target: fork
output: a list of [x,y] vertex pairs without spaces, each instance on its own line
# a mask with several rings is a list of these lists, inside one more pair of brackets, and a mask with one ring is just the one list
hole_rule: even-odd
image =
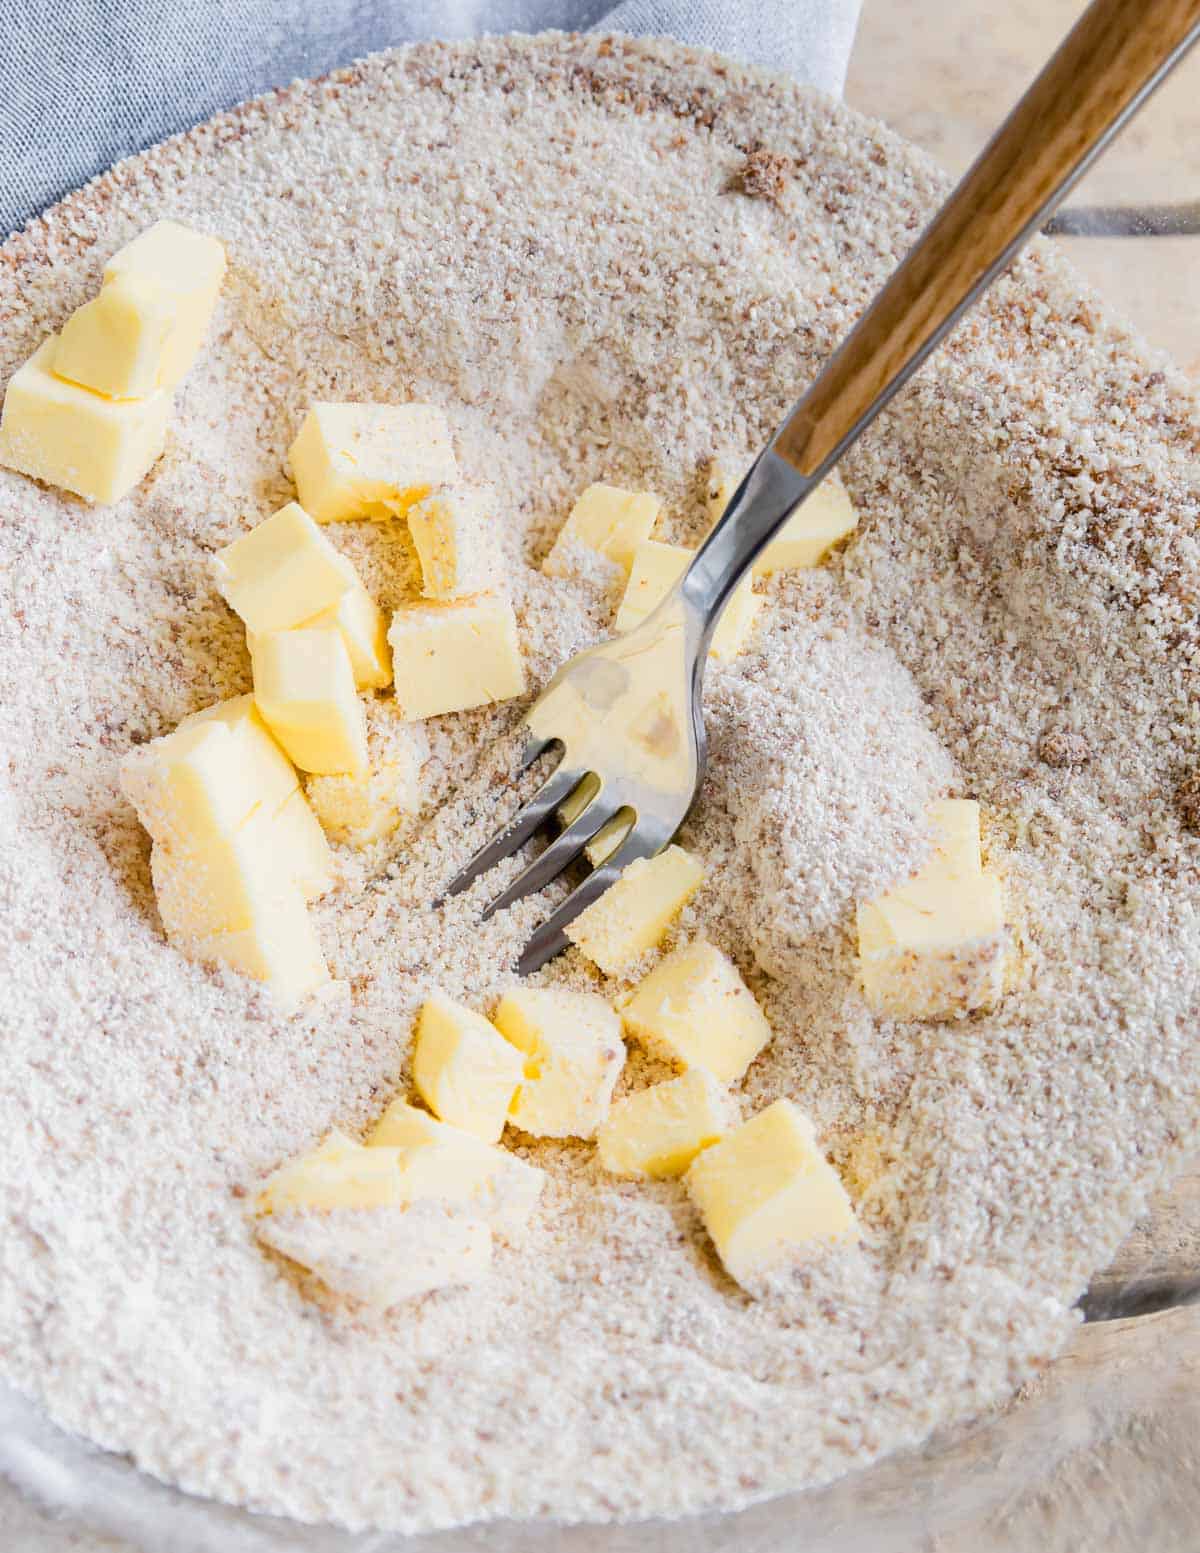
[[526,714],[522,768],[557,750],[558,762],[529,802],[455,876],[444,893],[454,896],[531,840],[582,782],[583,805],[547,847],[484,908],[484,919],[558,878],[609,819],[623,812],[633,822],[615,850],[583,879],[533,934],[517,962],[521,975],[534,971],[567,946],[565,927],[635,860],[654,856],[670,842],[694,800],[704,767],[703,682],[710,639],[724,607],[754,559],[1038,228],[1092,162],[1200,36],[1200,0],[1094,0],[754,463],[682,578],[649,618],[629,632],[573,657],[559,670]]

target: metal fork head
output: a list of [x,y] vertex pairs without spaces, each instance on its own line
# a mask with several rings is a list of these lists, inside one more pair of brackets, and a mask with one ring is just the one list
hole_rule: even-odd
[[549,884],[572,862],[609,819],[624,808],[634,815],[632,826],[615,850],[581,882],[534,934],[517,964],[523,975],[537,968],[566,946],[565,926],[604,891],[630,862],[657,854],[672,838],[692,804],[703,770],[705,746],[702,713],[703,674],[711,635],[721,611],[757,553],[816,482],[767,451],[748,472],[721,519],[676,587],[639,627],[569,659],[526,714],[525,766],[554,749],[559,761],[532,799],[464,867],[448,885],[446,895],[458,894],[498,862],[518,851],[585,780],[587,799],[547,848],[484,909],[484,918]]
[[570,864],[602,827],[623,808],[633,812],[633,825],[614,852],[585,878],[534,935],[518,963],[522,974],[534,970],[566,946],[564,926],[606,889],[632,860],[653,856],[669,843],[690,807],[702,771],[704,744],[697,678],[702,671],[704,620],[680,597],[673,593],[646,621],[628,633],[577,655],[563,666],[526,715],[525,765],[557,749],[559,761],[528,804],[457,873],[445,892],[456,895],[501,860],[519,850],[585,780],[592,796],[544,851],[484,909],[483,918],[544,887]]

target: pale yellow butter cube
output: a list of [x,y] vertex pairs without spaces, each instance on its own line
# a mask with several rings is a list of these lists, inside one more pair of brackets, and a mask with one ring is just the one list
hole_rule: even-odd
[[699,1067],[674,1080],[650,1086],[615,1103],[608,1117],[597,1130],[598,1153],[603,1168],[615,1174],[639,1178],[663,1178],[681,1175],[701,1151],[720,1140],[730,1124],[730,1105],[718,1082]]
[[560,990],[519,988],[506,993],[495,1011],[494,1022],[502,1035],[525,1055],[523,1075],[508,1114],[514,1125],[536,1136],[590,1138],[607,1115],[613,1091],[626,1057],[618,1019],[606,1002],[595,995]]
[[418,1093],[438,1118],[493,1144],[500,1139],[524,1066],[524,1056],[483,1016],[437,991],[425,1000],[419,1015],[412,1065],[413,1081]]
[[274,736],[299,768],[314,773],[364,772],[368,767],[365,714],[357,694],[350,659],[340,632],[332,628],[281,631],[255,638],[252,651],[255,699],[259,710]]
[[215,703],[183,718],[175,734],[206,725],[220,725],[228,728],[234,740],[239,759],[247,770],[247,783],[268,807],[277,810],[300,783],[294,766],[273,736],[259,713],[253,694],[248,693]]
[[283,1012],[290,1012],[329,984],[330,978],[315,928],[298,889],[261,901],[248,928],[210,934],[168,934],[173,946],[191,960],[221,963],[264,983]]
[[272,901],[298,888],[295,878],[296,861],[284,853],[273,816],[261,806],[236,829],[222,835],[211,833],[194,842],[154,843],[150,868],[161,918],[170,935],[204,935],[250,927],[258,915],[269,911]]
[[109,259],[99,295],[75,313],[62,332],[54,365],[56,373],[113,398],[138,398],[175,387],[193,364],[209,325],[226,268],[226,254],[219,240],[165,219],[147,229]]
[[360,584],[341,595],[339,602],[302,623],[305,628],[335,627],[340,631],[349,655],[356,686],[361,690],[386,688],[392,681],[391,653],[387,638],[387,621],[384,613]]
[[81,306],[66,322],[58,340],[53,363],[54,371],[60,376],[114,399],[144,398],[174,386],[163,375],[169,340],[177,320],[171,297],[131,277],[119,277],[103,287],[96,297]]
[[935,841],[933,855],[914,877],[871,902],[858,903],[857,912],[860,966],[865,996],[873,1011],[901,1018],[948,1018],[993,1006],[1003,994],[1008,944],[1002,888],[997,877],[982,868],[978,804],[968,800],[945,800],[930,806],[929,818]]
[[288,453],[302,506],[320,523],[364,517],[402,515],[436,486],[455,482],[458,473],[447,418],[439,408],[423,404],[392,405],[318,402],[312,405]]
[[812,1124],[791,1101],[782,1098],[748,1120],[719,1142],[700,1153],[686,1173],[686,1185],[728,1273],[751,1291],[760,1277],[800,1259],[806,1247],[822,1243],[856,1242],[860,1235],[853,1207],[840,1179],[818,1149]]
[[233,834],[268,799],[267,808],[281,804],[298,785],[289,761],[286,766],[290,781],[285,791],[277,768],[268,760],[262,773],[248,760],[236,734],[221,722],[182,725],[176,731],[129,752],[120,763],[120,779],[124,791],[138,813],[142,824],[156,842],[171,845],[192,844]]
[[[856,529],[859,519],[838,472],[834,471],[816,488],[760,554],[753,567],[753,576],[764,576],[781,570],[817,567],[832,547]],[[713,460],[709,467],[706,500],[707,511],[714,525],[723,515],[743,475],[731,473],[721,460]]]
[[545,1184],[545,1173],[513,1154],[485,1142],[470,1133],[439,1120],[402,1100],[392,1101],[366,1140],[368,1146],[397,1150],[404,1201],[435,1200],[481,1217],[500,1235],[511,1240],[522,1231],[536,1207]]
[[629,571],[637,545],[649,537],[662,505],[658,497],[650,493],[635,492],[596,482],[586,488],[577,500],[543,564],[544,574],[551,576],[566,576],[571,572],[570,555],[573,546],[581,545]]
[[424,596],[433,599],[448,599],[484,592],[495,587],[502,566],[495,535],[494,492],[482,487],[446,486],[435,490],[408,510],[408,524],[421,566]]
[[113,400],[54,375],[52,368],[57,341],[51,336],[9,380],[0,421],[0,463],[19,472],[74,493],[90,501],[109,504],[120,500],[140,481],[163,451],[172,409],[171,395],[167,389],[138,400]]
[[698,940],[672,951],[636,988],[620,1010],[626,1030],[649,1051],[686,1069],[705,1069],[724,1085],[740,1079],[756,1056],[771,1040],[770,1026],[733,962],[710,942]]
[[361,586],[354,565],[337,550],[301,506],[293,501],[215,554],[212,565],[219,591],[254,636],[304,625],[318,613],[337,606],[346,593]]
[[272,844],[284,862],[293,881],[307,902],[323,894],[332,886],[334,879],[333,857],[320,822],[302,791],[297,788],[274,813],[272,824]]
[[405,816],[416,815],[422,806],[420,774],[426,751],[419,726],[402,722],[392,700],[370,697],[365,702],[370,766],[366,773],[310,777],[306,784],[309,801],[329,836],[354,847],[365,847],[396,830]]
[[397,1148],[368,1148],[335,1129],[312,1151],[286,1163],[271,1174],[263,1184],[256,1201],[257,1212],[265,1214],[290,1209],[366,1209],[404,1203]]
[[[647,539],[636,546],[629,580],[614,623],[617,633],[626,633],[641,624],[665,598],[691,562],[695,552],[687,547]],[[753,629],[762,602],[747,579],[735,591],[725,609],[715,630],[710,648],[711,656],[720,661],[731,661],[744,647]]]
[[526,684],[513,609],[508,600],[484,593],[463,599],[412,603],[395,611],[388,637],[392,649],[395,702],[403,717],[417,720],[509,699],[524,693]]
[[399,760],[391,760],[370,767],[364,775],[333,775],[311,777],[307,784],[308,798],[323,827],[334,839],[356,847],[364,847],[394,831],[405,815],[419,812],[420,797],[415,766]]
[[609,888],[564,929],[568,938],[607,975],[618,975],[644,952],[657,946],[671,924],[698,889],[704,878],[703,866],[681,847],[673,844],[652,859],[640,859],[630,864]]
[[380,1311],[438,1289],[474,1285],[489,1269],[492,1257],[492,1235],[489,1226],[431,1201],[401,1206],[390,1204],[359,1208],[284,1209],[259,1220],[256,1231],[259,1241],[315,1274],[328,1289],[357,1303]]

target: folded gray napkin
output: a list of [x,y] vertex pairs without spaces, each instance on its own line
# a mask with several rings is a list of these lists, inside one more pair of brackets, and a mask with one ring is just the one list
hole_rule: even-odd
[[672,36],[787,72],[832,94],[840,94],[861,0],[590,0],[0,0],[0,236],[15,229],[56,199],[119,159],[269,88],[324,71],[373,51],[418,38],[471,36],[484,32],[607,29]]

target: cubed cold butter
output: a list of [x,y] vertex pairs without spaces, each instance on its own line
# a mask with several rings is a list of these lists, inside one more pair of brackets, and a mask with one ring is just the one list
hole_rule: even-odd
[[251,695],[218,704],[185,718],[174,732],[131,751],[121,762],[121,784],[154,842],[180,866],[190,855],[199,854],[201,870],[211,878],[229,861],[231,840],[238,837],[247,856],[255,849],[270,863],[252,870],[260,884],[294,883],[308,900],[326,891],[332,882],[332,859],[321,829],[300,792],[294,768],[258,716]]
[[413,1082],[419,1094],[437,1117],[492,1144],[499,1140],[524,1069],[524,1056],[482,1015],[436,991],[426,999],[419,1014],[412,1064]]
[[686,1185],[728,1273],[751,1291],[760,1277],[798,1260],[815,1243],[855,1242],[859,1237],[856,1215],[840,1179],[819,1150],[811,1122],[788,1099],[777,1100],[696,1157],[686,1174]]
[[391,699],[370,697],[365,700],[370,765],[366,773],[308,777],[306,785],[308,799],[326,832],[335,840],[362,848],[392,833],[406,817],[421,811],[421,768],[427,751],[418,726],[402,721]]
[[169,935],[202,935],[248,928],[258,919],[269,914],[275,899],[298,889],[294,877],[295,861],[282,853],[273,816],[260,808],[235,830],[223,835],[207,834],[198,842],[155,843],[152,851],[151,870],[160,916]]
[[641,1178],[662,1178],[682,1175],[699,1152],[717,1142],[729,1127],[730,1105],[718,1082],[699,1067],[674,1080],[653,1085],[616,1102],[596,1133],[600,1163],[613,1174]]
[[242,740],[223,722],[184,723],[173,732],[130,751],[121,761],[120,776],[122,787],[154,841],[170,845],[197,844],[233,834],[259,807],[276,808],[298,787],[294,770],[279,750],[282,768],[269,756],[258,766],[254,742]]
[[685,1068],[706,1070],[724,1085],[740,1079],[756,1056],[772,1039],[769,1024],[733,962],[710,942],[698,940],[672,951],[636,988],[620,1010],[626,1030],[650,1052]]
[[624,869],[618,879],[565,929],[568,939],[606,974],[618,975],[644,952],[657,946],[671,924],[698,889],[704,878],[703,866],[681,847],[673,844],[653,858],[637,860]]
[[338,551],[302,507],[292,501],[215,554],[212,565],[218,588],[229,605],[240,616],[250,633],[259,635],[303,625],[321,612],[337,607],[344,594],[361,587],[354,565]]
[[61,376],[112,398],[141,398],[175,387],[193,364],[211,320],[226,267],[225,249],[216,239],[166,219],[153,225],[114,255],[106,267],[101,290],[93,300],[79,309],[65,325],[57,349],[53,369]]
[[524,1055],[523,1074],[508,1114],[514,1125],[536,1136],[591,1138],[608,1113],[612,1093],[626,1058],[618,1019],[606,1002],[595,995],[561,990],[516,988],[503,996],[493,1018],[500,1033]]
[[318,774],[367,771],[368,767],[365,714],[357,694],[350,659],[340,632],[331,628],[297,629],[255,637],[252,649],[254,692],[258,709],[276,739],[300,769]]
[[651,493],[635,492],[597,482],[587,487],[577,500],[543,564],[543,570],[547,576],[569,575],[572,570],[571,553],[574,546],[583,546],[629,571],[637,545],[649,537],[661,507],[661,500]]
[[249,927],[211,934],[167,933],[174,948],[193,961],[221,963],[264,983],[283,1012],[290,1012],[330,983],[330,977],[313,923],[299,890],[294,889],[265,900],[255,911]]
[[319,402],[312,405],[288,453],[301,505],[320,523],[366,517],[402,515],[434,487],[455,482],[458,472],[446,416],[438,407],[424,404],[393,405]]
[[485,592],[494,587],[501,572],[501,559],[495,537],[494,492],[484,487],[447,486],[436,489],[408,510],[409,529],[421,564],[424,596],[433,599],[448,599]]
[[508,600],[487,593],[461,599],[412,603],[396,610],[388,636],[393,658],[394,696],[398,708],[405,719],[418,720],[521,696],[526,687],[514,612]]
[[[856,529],[859,517],[836,470],[816,488],[761,553],[753,567],[753,576],[763,576],[782,570],[817,567],[833,546]],[[731,472],[719,459],[709,465],[706,506],[713,524],[722,516],[742,476]]]
[[510,1152],[483,1141],[475,1135],[434,1118],[428,1113],[399,1099],[389,1105],[366,1140],[368,1146],[396,1150],[402,1180],[401,1193],[404,1201],[435,1200],[481,1217],[502,1237],[511,1239],[521,1234],[537,1204],[545,1183],[545,1173]]
[[[642,623],[664,599],[689,565],[695,552],[687,547],[646,539],[636,546],[630,575],[615,621],[616,632],[625,633]],[[748,578],[735,591],[725,609],[713,635],[710,654],[719,661],[730,661],[743,649],[753,629],[762,600],[753,591]]]
[[492,1237],[489,1226],[431,1201],[399,1206],[391,1204],[357,1208],[282,1209],[259,1220],[256,1231],[259,1242],[312,1272],[329,1290],[360,1305],[382,1310],[438,1289],[475,1284],[491,1267]]
[[397,1148],[368,1148],[335,1129],[312,1151],[284,1164],[267,1178],[256,1199],[257,1212],[265,1214],[291,1209],[364,1209],[404,1203]]
[[340,631],[348,653],[356,686],[361,690],[386,688],[392,680],[391,653],[387,638],[387,621],[384,613],[361,585],[356,585],[343,594],[338,602],[303,622],[304,628],[314,629],[332,627]]
[[51,336],[9,380],[0,421],[0,464],[93,501],[106,504],[119,501],[140,481],[163,451],[172,408],[171,393],[165,389],[140,400],[113,400],[57,376],[52,369],[57,340]]
[[928,815],[935,842],[931,858],[914,877],[871,902],[859,903],[857,910],[860,968],[866,1000],[875,1012],[902,1018],[949,1018],[996,1005],[1004,991],[1008,942],[1002,889],[998,877],[982,868],[978,805],[968,800],[945,800],[930,806]]

